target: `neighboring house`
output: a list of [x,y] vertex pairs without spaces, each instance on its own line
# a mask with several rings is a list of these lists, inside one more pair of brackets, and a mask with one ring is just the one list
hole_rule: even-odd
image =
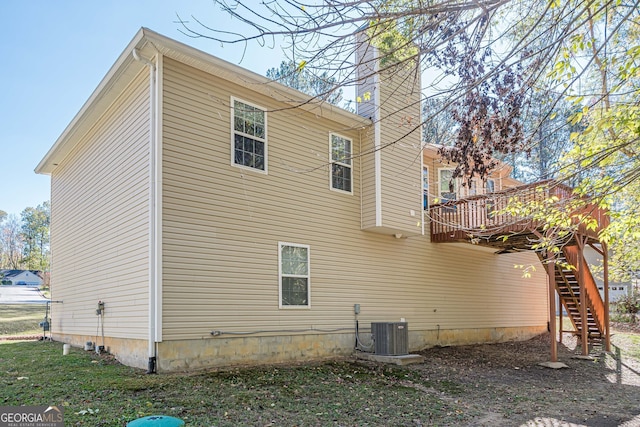
[[1,285],[12,285],[35,286],[41,286],[43,282],[40,271],[34,270],[2,270],[0,273]]
[[[306,95],[144,28],[132,40],[89,99],[37,167],[36,172],[51,175],[52,298],[61,302],[52,306],[52,332],[54,339],[78,345],[103,339],[95,336],[98,321],[104,326],[104,345],[126,365],[166,371],[232,365],[306,360],[353,353],[356,321],[361,325],[360,338],[368,344],[369,323],[408,321],[410,351],[430,346],[496,342],[528,338],[547,330],[548,313],[546,276],[542,268],[526,280],[515,266],[540,262],[531,251],[496,256],[495,249],[475,245],[430,243],[428,218],[424,214],[424,190],[442,196],[437,174],[444,183],[447,173],[428,149],[421,153],[421,137],[407,118],[420,116],[419,83],[377,72],[372,48],[362,45],[359,94],[369,92],[372,98],[358,106],[360,115],[311,100]],[[505,170],[492,178],[496,190],[510,182]],[[105,305],[100,317],[95,313],[100,301]]]
[[[604,300],[604,284],[602,271],[603,269],[603,259],[602,255],[592,248],[588,247],[585,250],[585,256],[594,274],[594,278],[597,284],[600,294]],[[609,298],[610,302],[616,302],[620,297],[627,296],[631,296],[633,288],[631,281],[627,282],[612,282],[610,281],[608,285],[609,287]]]

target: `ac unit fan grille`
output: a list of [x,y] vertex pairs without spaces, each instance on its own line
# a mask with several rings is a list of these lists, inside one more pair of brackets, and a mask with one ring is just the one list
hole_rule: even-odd
[[408,354],[408,326],[407,322],[376,322],[371,324],[371,329],[374,341],[375,354],[382,355],[404,355]]

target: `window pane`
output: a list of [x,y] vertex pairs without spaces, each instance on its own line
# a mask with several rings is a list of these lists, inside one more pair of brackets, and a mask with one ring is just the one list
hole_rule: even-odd
[[240,150],[235,150],[234,157],[234,162],[235,164],[244,165],[244,152]]
[[264,138],[265,134],[264,129],[264,125],[260,124],[255,124],[254,127],[254,134],[255,136],[260,138]]
[[350,165],[351,163],[351,141],[345,139],[344,142],[344,156],[342,162]]
[[255,135],[254,127],[253,122],[249,120],[245,120],[245,128],[244,132],[250,135]]
[[307,278],[282,277],[282,305],[308,305],[308,293]]
[[259,141],[254,141],[253,151],[256,155],[260,156],[264,156],[264,143]]
[[426,191],[430,190],[429,189],[429,184],[428,186],[429,181],[428,170],[427,168],[423,168],[423,189]]
[[351,141],[347,139],[334,135],[332,135],[332,145],[331,150],[332,156],[332,160],[351,165]]
[[254,142],[253,140],[249,138],[243,137],[244,143],[244,151],[248,153],[253,153],[254,151]]
[[254,166],[255,168],[260,170],[264,170],[264,156],[261,156],[255,155],[254,160]]
[[265,164],[264,148],[265,146],[264,142],[259,141],[236,134],[234,138],[235,142],[234,163],[240,165],[251,167],[262,170],[264,170]]
[[332,166],[332,188],[339,189],[345,191],[351,192],[351,168],[346,166],[334,163]]
[[242,118],[236,115],[234,118],[234,129],[237,131],[244,132],[244,125],[243,127],[244,122]]
[[234,129],[237,131],[261,138],[265,138],[265,112],[255,107],[250,106],[239,101],[234,101]]
[[443,169],[440,172],[440,192],[457,192],[456,182],[453,178],[453,170]]
[[308,275],[308,255],[307,248],[303,247],[283,246],[281,258],[282,262],[282,275]]

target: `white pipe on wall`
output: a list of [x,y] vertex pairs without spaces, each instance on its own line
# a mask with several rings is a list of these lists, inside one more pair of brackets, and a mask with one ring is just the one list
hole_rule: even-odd
[[149,132],[150,156],[150,169],[149,232],[149,291],[148,306],[149,312],[148,317],[149,321],[148,336],[148,354],[149,360],[147,373],[152,373],[156,371],[157,314],[158,273],[157,264],[158,249],[157,244],[157,219],[158,215],[157,196],[157,158],[158,154],[157,127],[157,67],[154,62],[140,55],[138,49],[133,48],[132,53],[133,58],[149,67],[149,76],[150,128]]

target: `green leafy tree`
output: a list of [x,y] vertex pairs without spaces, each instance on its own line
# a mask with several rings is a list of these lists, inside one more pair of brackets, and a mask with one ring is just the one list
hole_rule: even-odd
[[[469,179],[473,176],[485,177],[495,165],[494,157],[519,158],[520,154],[537,151],[539,177],[549,176],[549,169],[561,180],[577,186],[579,195],[591,196],[588,200],[611,210],[613,222],[603,237],[614,251],[618,271],[639,271],[640,237],[637,232],[640,227],[640,187],[640,0],[462,0],[454,2],[441,0],[372,0],[309,3],[293,0],[285,2],[263,2],[258,6],[241,1],[230,4],[219,2],[223,10],[246,25],[241,35],[212,31],[213,25],[185,29],[223,43],[283,40],[295,50],[299,68],[334,71],[339,88],[357,84],[354,59],[356,34],[366,34],[369,42],[378,48],[381,69],[389,71],[419,61],[422,70],[436,71],[437,76],[425,80],[421,91],[448,99],[457,129],[452,145],[441,151],[443,157],[459,164],[456,175]],[[544,144],[563,124],[566,109],[570,112],[567,124],[571,129],[570,144],[556,151],[553,144]],[[554,222],[560,224],[573,220],[554,215]],[[524,124],[523,118],[537,116],[537,123]],[[546,242],[539,242],[543,250],[558,249]],[[536,97],[545,99],[536,106]],[[418,132],[424,123],[415,123]],[[556,214],[572,214],[566,209]]]
[[266,76],[271,79],[324,101],[337,105],[342,101],[342,90],[337,83],[335,77],[329,75],[328,71],[322,71],[317,74],[309,68],[305,67],[304,63],[296,65],[293,61],[283,61],[278,68],[271,68],[266,72]]
[[448,105],[445,99],[441,98],[431,97],[425,99],[422,105],[423,123],[423,142],[444,146],[452,144],[456,136],[457,123],[448,109]]
[[21,213],[22,221],[22,226],[21,233],[24,241],[23,256],[23,262],[29,269],[46,271],[49,267],[49,237],[50,215],[50,206],[48,201],[34,208],[28,207]]

